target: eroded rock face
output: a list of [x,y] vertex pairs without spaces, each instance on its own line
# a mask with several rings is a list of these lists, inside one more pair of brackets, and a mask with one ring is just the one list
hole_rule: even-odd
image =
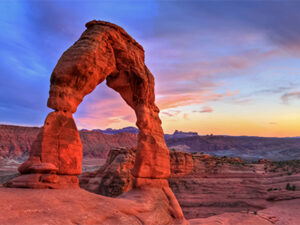
[[[43,128],[35,141],[32,146],[29,160],[40,159],[41,163],[48,164],[49,168],[54,167],[53,172],[64,175],[77,175],[81,174],[82,146],[79,134],[71,113],[57,112],[51,112],[47,117]],[[31,164],[28,168],[25,162],[19,169],[20,174],[32,172],[41,172],[32,168],[36,163]],[[28,171],[29,168],[32,171]],[[37,167],[42,167],[41,165]],[[47,172],[52,172],[51,170]]]
[[6,186],[13,187],[47,188],[61,188],[78,187],[78,179],[76,175],[81,174],[82,146],[79,134],[71,113],[59,112],[52,112],[47,117],[43,127],[32,145],[29,159],[20,166],[18,170],[23,176],[15,178],[6,184]]
[[[171,174],[168,179],[169,185],[179,202],[184,212],[185,218],[189,219],[217,215],[227,212],[254,212],[268,207],[278,201],[300,198],[300,191],[297,189],[300,184],[300,172],[298,164],[292,162],[264,163],[246,163],[238,158],[214,157],[204,154],[193,154],[184,152],[170,151],[170,156]],[[80,186],[89,191],[103,195],[110,196],[115,196],[122,193],[122,190],[128,190],[133,182],[130,170],[133,166],[135,153],[134,149],[113,149],[109,155],[107,162],[97,171],[84,173],[80,177]],[[288,183],[296,187],[295,191],[285,189]],[[107,191],[103,192],[103,186]]]
[[40,128],[36,127],[25,127],[9,125],[0,125],[0,144],[1,142],[0,151],[0,159],[1,157],[5,158],[20,159],[27,157],[30,150],[33,142],[36,138],[40,130]]
[[115,148],[110,151],[107,159],[105,164],[97,171],[88,172],[84,173],[84,176],[81,176],[80,183],[81,181],[81,186],[90,191],[101,195],[114,197],[119,195],[133,188],[133,178],[131,171],[133,168],[135,159],[136,149],[132,148],[128,149],[124,148]]
[[174,177],[178,177],[186,175],[190,173],[194,170],[194,161],[192,155],[188,153],[184,152],[179,152],[171,151],[170,155],[171,171],[171,176]]

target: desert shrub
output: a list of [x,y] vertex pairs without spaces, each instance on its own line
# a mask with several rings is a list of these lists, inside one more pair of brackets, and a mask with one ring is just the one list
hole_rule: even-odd
[[288,160],[286,161],[278,161],[272,162],[272,166],[276,168],[274,169],[282,169],[284,171],[288,171],[289,167],[293,173],[300,172],[300,160]]
[[296,190],[296,186],[294,185],[291,186],[289,182],[286,186],[286,190],[295,191]]

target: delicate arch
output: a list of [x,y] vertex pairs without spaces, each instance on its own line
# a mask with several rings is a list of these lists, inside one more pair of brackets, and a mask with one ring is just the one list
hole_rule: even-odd
[[78,186],[78,180],[76,175],[81,174],[82,146],[77,128],[72,115],[85,96],[93,91],[97,85],[106,80],[106,84],[119,93],[124,100],[135,112],[137,119],[136,125],[139,129],[137,152],[134,168],[132,172],[136,178],[136,185],[148,185],[148,180],[143,178],[159,179],[151,184],[168,186],[166,179],[170,174],[170,168],[169,153],[164,138],[159,117],[159,109],[155,104],[154,77],[145,65],[143,48],[121,28],[111,23],[100,21],[92,21],[86,24],[87,28],[80,38],[62,55],[53,71],[50,81],[51,83],[47,105],[56,111],[50,113],[47,117],[43,128],[32,146],[29,159],[19,167],[19,172],[25,176],[13,180],[9,185],[14,187],[49,188],[58,188]]
[[134,176],[146,178],[166,178],[170,175],[169,158],[169,154],[163,136],[163,132],[158,114],[160,109],[155,105],[154,82],[154,77],[144,63],[144,50],[140,45],[121,28],[111,23],[100,21],[92,21],[86,24],[87,30],[83,33],[78,41],[63,54],[53,72],[51,78],[50,95],[47,106],[55,110],[74,113],[85,96],[93,91],[97,85],[106,79],[107,85],[119,93],[125,101],[135,112],[137,119],[136,123],[140,131],[138,139],[137,158],[133,172]]

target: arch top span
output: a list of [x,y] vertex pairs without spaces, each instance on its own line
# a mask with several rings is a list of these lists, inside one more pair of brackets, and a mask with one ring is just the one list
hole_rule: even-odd
[[139,48],[143,51],[144,51],[143,47],[134,39],[121,27],[117,25],[106,21],[97,20],[93,20],[89,22],[88,22],[85,24],[86,28],[89,28],[94,25],[107,26],[114,29],[122,35]]
[[[51,83],[48,102],[47,104],[51,109],[75,113],[78,106],[86,95],[92,92],[98,84],[102,82],[107,78],[107,84],[119,92],[123,89],[135,89],[130,97],[124,94],[122,96],[127,103],[131,106],[137,101],[142,99],[136,95],[145,95],[143,99],[151,97],[154,98],[154,90],[149,92],[149,88],[154,87],[154,78],[144,63],[145,58],[143,49],[125,30],[118,26],[104,21],[91,21],[86,24],[87,29],[83,33],[79,39],[62,55],[52,73],[50,81]],[[153,92],[153,95],[147,97],[146,95]],[[152,84],[148,87],[147,82]]]

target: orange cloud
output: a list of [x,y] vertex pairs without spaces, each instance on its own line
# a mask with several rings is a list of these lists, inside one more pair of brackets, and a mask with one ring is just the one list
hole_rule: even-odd
[[204,106],[201,110],[198,111],[196,110],[192,112],[205,113],[209,113],[213,112],[213,109],[212,108],[208,106]]
[[208,101],[217,101],[222,99],[226,97],[233,96],[239,93],[238,91],[233,92],[229,91],[226,92],[222,94],[211,93],[211,91],[200,91],[198,92],[186,94],[171,95],[167,95],[161,96],[157,99],[157,105],[158,105],[160,109],[176,108],[176,107],[189,105],[196,104],[202,104]]

